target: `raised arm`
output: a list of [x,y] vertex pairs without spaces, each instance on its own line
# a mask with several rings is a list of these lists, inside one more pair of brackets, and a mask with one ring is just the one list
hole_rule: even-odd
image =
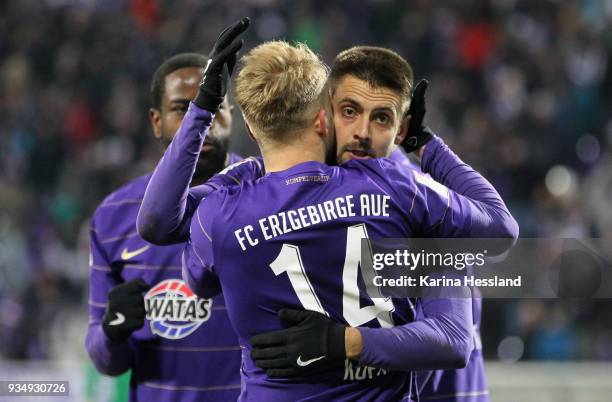
[[201,148],[214,116],[211,112],[200,108],[191,102],[179,129],[157,166],[148,184],[140,209],[137,220],[137,226],[138,232],[142,238],[154,244],[164,245],[185,241],[188,233],[190,217],[186,218],[186,213],[213,189],[205,185],[200,186],[194,191],[190,191],[189,187],[194,173]]
[[191,103],[179,129],[155,170],[146,190],[137,221],[137,228],[141,237],[152,243],[162,245],[177,243],[186,241],[193,211],[201,199],[214,189],[214,186],[204,185],[190,190],[189,188],[203,143],[215,115],[226,94],[229,77],[236,62],[236,54],[242,45],[242,40],[237,39],[247,28],[249,24],[248,18],[242,18],[221,33],[212,51],[210,60],[196,98]]
[[[434,230],[424,234],[434,237],[504,238],[508,242],[495,242],[500,250],[488,250],[492,253],[501,253],[513,245],[518,236],[519,228],[497,191],[483,176],[461,160],[452,150],[423,123],[426,110],[425,93],[428,86],[427,80],[421,80],[414,89],[408,113],[410,117],[408,132],[401,146],[407,153],[414,152],[421,160],[421,168],[424,173],[428,173],[434,180],[452,190],[444,200],[445,189],[433,184],[429,186],[438,192],[438,196],[432,193],[432,204],[448,201],[448,206],[440,220],[431,219]],[[429,185],[427,178],[416,175],[417,181]],[[443,199],[439,199],[441,194]]]
[[501,197],[490,182],[485,179],[482,175],[460,159],[439,137],[435,136],[426,144],[421,163],[423,172],[429,173],[433,179],[451,189],[462,197],[457,197],[457,206],[471,208],[471,220],[465,223],[469,225],[469,237],[495,238],[506,238],[515,240],[518,236],[519,230],[518,225],[507,208]]

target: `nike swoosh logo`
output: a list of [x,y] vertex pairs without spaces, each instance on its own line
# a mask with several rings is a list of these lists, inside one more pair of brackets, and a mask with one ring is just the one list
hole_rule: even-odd
[[115,319],[109,322],[109,325],[116,326],[123,324],[125,321],[125,316],[121,313],[117,312],[115,313],[116,317]]
[[304,361],[301,359],[301,355],[300,355],[297,360],[298,367],[299,366],[304,367],[309,365],[312,363],[322,359],[326,357],[325,355],[319,357]]
[[124,248],[121,254],[121,259],[126,260],[128,260],[143,253],[151,247],[150,245],[147,245],[139,249],[132,251],[128,251],[128,249]]

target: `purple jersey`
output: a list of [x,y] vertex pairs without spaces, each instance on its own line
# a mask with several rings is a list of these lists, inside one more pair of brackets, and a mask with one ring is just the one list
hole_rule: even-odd
[[[463,369],[427,371],[421,371],[417,373],[417,381],[420,398],[424,400],[433,400],[441,402],[485,402],[489,401],[480,334],[480,324],[482,313],[482,298],[474,297],[472,301],[474,328],[474,347],[467,366]],[[407,156],[400,148],[396,148],[389,157],[406,168],[420,170],[420,166],[411,162]]]
[[[98,370],[104,374],[117,375],[132,368],[130,401],[215,401],[236,400],[240,391],[240,350],[236,336],[231,326],[222,295],[206,300],[194,294],[181,278],[181,254],[183,246],[154,246],[145,242],[136,232],[136,218],[150,175],[146,175],[131,182],[108,196],[96,210],[91,223],[91,257],[89,315],[89,326],[86,342],[87,351]],[[146,319],[143,328],[134,332],[125,343],[115,344],[105,336],[102,327],[102,319],[107,303],[109,290],[118,284],[140,278],[153,287],[145,294]],[[239,159],[233,155],[231,161]]]
[[[397,400],[412,391],[411,373],[373,367],[410,368],[409,357],[397,351],[399,329],[392,326],[405,324],[389,299],[369,299],[359,274],[360,243],[362,238],[429,236],[481,236],[510,237],[514,235],[511,217],[497,194],[492,204],[500,203],[502,210],[496,212],[508,217],[505,221],[495,222],[492,210],[483,213],[483,205],[455,192],[414,170],[408,171],[387,158],[363,161],[350,161],[339,167],[331,167],[315,162],[306,162],[281,172],[270,173],[258,180],[215,191],[201,202],[191,223],[191,235],[183,256],[184,278],[200,292],[218,286],[214,279],[218,277],[225,296],[229,315],[243,349],[243,389],[241,400]],[[389,328],[384,345],[376,341],[377,334],[372,331],[363,331],[364,349],[360,362],[374,366],[356,369],[348,364],[345,370],[311,375],[305,380],[271,379],[250,360],[250,346],[247,341],[252,335],[280,329],[277,313],[280,308],[301,308],[326,314],[336,321],[366,328]],[[449,153],[444,144],[436,138],[437,143],[429,151],[433,172],[446,162],[437,152]],[[425,350],[420,355],[442,354],[443,351]]]

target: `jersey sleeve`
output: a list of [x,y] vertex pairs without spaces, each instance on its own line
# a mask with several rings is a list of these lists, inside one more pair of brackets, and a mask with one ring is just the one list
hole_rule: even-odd
[[472,314],[472,300],[469,296],[464,298],[422,298],[424,319],[391,328],[375,328],[359,327],[363,343],[363,349],[358,364],[388,369],[405,371],[414,370],[429,370],[459,368],[464,368],[467,364],[474,345],[474,330]]
[[[185,213],[190,195],[189,187],[195,170],[202,145],[212,123],[214,115],[191,102],[179,129],[158,164],[148,184],[137,219],[137,229],[142,238],[154,244],[165,245],[185,241],[188,234],[189,220],[185,220]],[[193,196],[201,196],[199,192]]]
[[518,224],[508,209],[500,195],[490,182],[470,166],[462,161],[439,137],[435,136],[427,145],[421,163],[423,172],[429,173],[433,179],[451,189],[451,205],[454,219],[459,220],[464,227],[460,232],[463,237],[484,238],[500,238],[507,239],[507,242],[497,242],[500,248],[496,250],[488,250],[492,253],[502,253],[512,246],[518,237],[519,231]]
[[89,321],[85,344],[88,353],[94,365],[99,372],[109,375],[119,375],[126,371],[132,366],[133,354],[129,341],[116,343],[107,338],[102,328],[102,319],[108,303],[108,293],[114,287],[119,284],[112,270],[102,241],[95,225],[96,219],[95,215],[90,226],[90,263],[89,286],[89,299],[88,303],[89,315]]
[[518,236],[518,226],[497,191],[485,178],[462,161],[437,137],[426,146],[430,153],[424,157],[423,172],[430,173],[431,177],[414,169],[403,168],[398,164],[388,160],[381,160],[391,186],[399,199],[408,221],[412,226],[414,233],[424,236],[441,237],[502,238],[508,239],[507,244],[499,243],[505,250],[489,250],[503,252],[513,244]]
[[195,211],[190,227],[190,234],[184,249],[182,259],[183,278],[191,289],[197,294],[202,297],[209,298],[221,292],[219,280],[214,270],[213,229],[212,227],[214,215],[208,211],[217,211],[219,208],[219,204],[215,202],[219,198],[214,196],[203,200]]

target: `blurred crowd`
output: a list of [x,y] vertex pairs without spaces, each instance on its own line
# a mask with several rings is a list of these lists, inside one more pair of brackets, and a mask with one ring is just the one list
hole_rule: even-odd
[[[520,223],[522,237],[599,237],[612,239],[612,2],[604,0],[474,0],[412,1],[370,0],[355,2],[330,0],[302,1],[276,0],[9,0],[0,2],[0,337],[0,356],[18,359],[53,358],[52,347],[57,328],[70,325],[71,316],[84,314],[87,297],[88,218],[104,196],[132,178],[151,170],[162,151],[153,138],[147,115],[150,105],[149,86],[153,71],[167,57],[182,51],[207,51],[223,26],[246,14],[254,20],[245,48],[276,37],[305,42],[329,63],[339,51],[357,44],[381,45],[396,50],[412,64],[417,78],[429,78],[427,122],[459,155],[486,175],[497,187]],[[483,332],[485,356],[495,359],[612,359],[612,303],[605,300],[579,303],[568,301],[485,301]],[[232,148],[245,155],[256,153],[239,124],[235,124]]]

